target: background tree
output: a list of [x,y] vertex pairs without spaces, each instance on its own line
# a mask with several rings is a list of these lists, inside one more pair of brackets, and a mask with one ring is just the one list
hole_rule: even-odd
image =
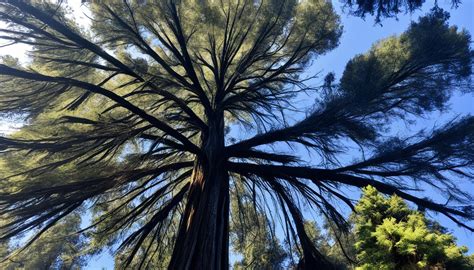
[[288,257],[288,253],[284,249],[275,233],[275,226],[272,220],[267,219],[263,212],[257,205],[253,204],[251,194],[246,193],[242,186],[235,186],[232,193],[231,212],[236,214],[231,216],[230,227],[230,241],[233,251],[243,258],[236,261],[233,266],[233,269],[285,269],[285,263]]
[[348,221],[350,227],[348,232],[338,230],[337,225],[330,220],[326,220],[323,228],[326,233],[325,237],[326,239],[328,249],[325,253],[329,259],[336,269],[354,269],[357,260],[356,257],[355,246],[356,236],[353,230],[353,222],[350,217]]
[[[388,0],[384,1],[370,0],[343,0],[350,9],[351,13],[357,16],[365,17],[366,14],[375,15],[375,21],[379,23],[381,22],[381,19],[389,17],[396,17],[397,14],[401,12],[410,13],[416,10],[421,8],[426,1],[424,0]],[[452,6],[454,7],[458,7],[462,0],[451,0]],[[437,1],[432,2],[437,6]]]
[[[140,246],[138,250],[134,250],[133,247],[121,248],[119,246],[119,252],[115,254],[115,269],[121,269],[123,265],[127,265],[127,260],[131,257],[130,253],[135,253],[133,259],[130,263],[129,268],[134,269],[166,269],[171,259],[172,253],[173,241],[175,241],[173,232],[175,232],[179,225],[179,220],[176,219],[172,220],[168,220],[164,222],[164,226],[169,226],[165,233],[161,236],[158,242],[152,238],[146,239],[142,245]],[[106,234],[104,235],[101,230],[94,230],[94,240],[99,240],[95,245],[99,251],[104,246],[103,241],[109,241],[112,239],[120,239]],[[150,221],[146,219],[138,226],[142,226]],[[99,226],[103,228],[108,228],[106,223]],[[109,242],[106,244],[113,249],[113,245]],[[131,211],[134,209],[130,208],[127,210]]]
[[[0,188],[0,216],[11,221],[1,228],[1,241],[35,228],[40,228],[40,234],[85,204],[92,204],[95,221],[85,230],[103,234],[102,243],[115,243],[128,255],[121,266],[125,267],[133,262],[135,255],[146,257],[156,250],[172,249],[169,269],[224,269],[228,267],[230,187],[238,182],[250,194],[254,205],[261,201],[262,213],[279,221],[288,241],[297,244],[303,256],[298,265],[304,269],[333,267],[316,247],[307,232],[301,205],[326,217],[340,229],[347,229],[347,223],[336,207],[341,202],[353,207],[351,200],[340,191],[346,186],[362,188],[370,184],[385,194],[395,194],[426,209],[442,213],[470,231],[472,195],[462,191],[453,182],[454,178],[473,179],[474,117],[459,117],[432,131],[421,132],[413,136],[388,138],[387,128],[397,120],[425,116],[432,111],[446,109],[447,101],[455,90],[469,90],[473,56],[468,33],[447,24],[448,14],[437,9],[411,25],[405,33],[379,42],[367,53],[357,56],[349,62],[338,84],[333,76],[326,77],[325,87],[312,87],[303,73],[312,60],[336,46],[341,32],[338,18],[329,2],[322,0],[292,1],[203,1],[199,0],[163,1],[98,1],[91,4],[92,26],[91,31],[75,26],[62,6],[45,1],[0,1],[0,19],[7,24],[0,37],[14,44],[22,43],[31,45],[32,62],[23,65],[6,58],[1,66],[0,113],[24,116],[28,133],[0,138],[1,155],[15,154],[25,163],[35,164],[34,168],[18,166],[19,173],[3,176]],[[304,91],[315,94],[315,104],[300,121],[286,121],[288,114],[301,109],[292,107],[292,100]],[[449,203],[431,201],[411,188],[426,184],[436,187]],[[366,154],[347,164],[340,159],[348,141],[358,145]],[[305,147],[320,158],[310,162],[281,147],[281,143]],[[231,140],[226,132],[239,124],[252,130],[250,137]],[[249,208],[244,205],[233,211],[247,212]]]
[[[43,234],[24,250],[12,243],[6,243],[2,245],[1,249],[8,249],[8,252],[2,252],[0,266],[3,269],[52,269],[82,269],[86,262],[87,254],[83,254],[86,243],[84,237],[77,233],[81,221],[80,214],[74,213],[65,218],[49,230]],[[31,241],[31,238],[26,241]]]
[[[11,253],[12,249],[9,242],[11,242],[8,240],[2,240],[4,241],[0,241],[0,258],[2,261],[6,259]],[[0,225],[3,225],[3,221],[2,223]],[[4,261],[3,263],[5,263]]]
[[467,269],[472,269],[474,266],[466,255],[467,248],[456,246],[454,237],[439,230],[440,226],[434,226],[419,212],[410,209],[402,199],[395,195],[388,198],[379,193],[375,188],[368,186],[364,191],[363,195],[356,206],[355,225],[357,256],[359,260],[359,269]]
[[[332,265],[333,269],[345,270],[346,269],[354,269],[355,265],[355,251],[354,247],[355,241],[355,236],[351,231],[345,232],[338,230],[335,224],[331,224],[332,221],[326,221],[322,230],[315,221],[306,220],[304,223],[305,229],[312,243]],[[290,246],[287,253],[292,255],[289,261],[289,269],[298,269],[298,263],[304,259],[302,252],[296,246]]]

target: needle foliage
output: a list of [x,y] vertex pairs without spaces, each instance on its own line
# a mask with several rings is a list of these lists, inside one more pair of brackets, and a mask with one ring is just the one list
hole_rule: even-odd
[[[127,256],[119,258],[120,267],[148,268],[159,255],[170,254],[168,269],[226,269],[229,264],[229,218],[252,214],[251,208],[261,210],[253,221],[261,220],[262,225],[278,223],[289,244],[298,246],[302,257],[297,266],[302,269],[331,269],[332,265],[315,246],[305,226],[304,214],[309,211],[323,216],[342,231],[347,230],[347,223],[338,206],[354,207],[351,198],[343,192],[348,187],[361,189],[369,185],[386,194],[394,194],[425,209],[445,215],[459,225],[472,231],[472,194],[458,184],[474,179],[474,116],[459,116],[437,127],[406,136],[395,136],[388,130],[398,121],[428,117],[433,111],[448,110],[448,99],[457,91],[471,92],[472,59],[471,36],[466,32],[448,24],[448,13],[436,8],[409,26],[404,33],[380,41],[367,51],[349,61],[339,81],[331,73],[320,86],[305,72],[312,62],[338,45],[342,27],[330,1],[320,0],[242,0],[90,1],[91,26],[86,29],[75,24],[63,2],[2,0],[0,4],[1,38],[10,44],[28,44],[31,62],[22,63],[6,56],[0,65],[0,114],[23,117],[25,124],[19,132],[0,138],[0,155],[10,169],[2,171],[0,182],[0,218],[7,221],[0,228],[1,242],[34,229],[40,235],[84,205],[92,211],[91,224],[81,232],[92,234],[95,246],[111,246]],[[299,107],[295,101],[306,92],[315,100],[310,108]],[[343,156],[355,144],[365,155],[355,155],[349,163]],[[426,197],[422,192],[434,188],[446,199],[437,201]],[[305,147],[315,158],[307,160],[294,148]],[[241,204],[231,207],[231,198],[251,194]],[[234,135],[238,127],[247,129],[247,134]],[[238,186],[243,190],[239,193],[233,191]]]

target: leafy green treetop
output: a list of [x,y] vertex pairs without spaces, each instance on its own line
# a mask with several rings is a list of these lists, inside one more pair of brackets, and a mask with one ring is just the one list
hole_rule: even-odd
[[410,209],[406,203],[398,196],[394,195],[388,198],[379,193],[374,187],[369,186],[364,189],[362,197],[356,206],[355,223],[355,232],[357,236],[356,246],[359,263],[358,269],[387,269],[433,269],[437,267],[441,269],[472,269],[473,265],[469,263],[469,259],[466,255],[467,247],[458,247],[455,243],[455,239],[452,235],[444,233],[431,225],[422,213]]

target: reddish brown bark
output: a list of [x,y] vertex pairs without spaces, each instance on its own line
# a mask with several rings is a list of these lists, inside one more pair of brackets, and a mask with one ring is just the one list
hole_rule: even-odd
[[195,161],[190,190],[188,194],[186,207],[181,222],[169,269],[177,270],[186,269],[202,269],[211,270],[228,269],[228,257],[229,197],[229,181],[228,172],[224,169],[225,159],[223,153],[224,145],[223,115],[210,120],[208,132],[204,132],[201,138],[202,142],[203,155]]

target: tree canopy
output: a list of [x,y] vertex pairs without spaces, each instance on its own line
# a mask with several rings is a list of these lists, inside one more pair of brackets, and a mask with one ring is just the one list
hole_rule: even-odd
[[[365,17],[366,14],[375,15],[375,21],[380,23],[382,19],[389,17],[393,17],[401,12],[410,13],[422,7],[426,0],[362,0],[343,0],[350,9],[352,13],[358,16]],[[457,7],[461,4],[461,0],[450,0],[453,7]],[[437,0],[433,3],[437,6]]]
[[425,218],[423,213],[411,210],[403,200],[396,195],[386,198],[370,186],[364,189],[364,195],[356,206],[357,214],[355,214],[355,231],[357,238],[356,247],[359,267],[356,269],[467,269],[472,269],[473,265],[465,254],[468,248],[456,246],[453,235],[443,233],[443,229]]
[[[86,263],[87,256],[86,251],[86,239],[82,236],[76,233],[80,228],[81,219],[79,213],[74,213],[65,218],[49,230],[43,234],[24,250],[20,244],[15,244],[14,241],[0,243],[0,267],[6,270],[29,269],[49,269],[54,270],[67,269],[76,270],[81,269]],[[34,239],[27,239],[28,242]],[[8,260],[3,259],[8,257]]]
[[[92,210],[91,224],[80,232],[91,234],[94,247],[118,247],[120,267],[148,267],[162,254],[170,254],[168,269],[226,269],[229,264],[229,238],[230,217],[251,215],[271,232],[277,222],[284,232],[286,241],[301,251],[300,269],[332,269],[332,263],[316,248],[305,224],[305,212],[322,215],[343,232],[349,227],[338,206],[355,207],[344,191],[347,187],[363,188],[370,185],[385,194],[394,194],[429,211],[441,213],[468,230],[473,231],[472,194],[458,186],[459,181],[471,181],[474,177],[474,117],[469,115],[457,117],[431,130],[424,130],[406,137],[392,135],[388,131],[394,122],[429,116],[431,111],[448,110],[448,101],[455,91],[472,91],[472,61],[471,38],[468,32],[449,25],[447,12],[437,8],[410,25],[404,33],[380,41],[367,52],[350,59],[340,80],[330,73],[319,86],[312,75],[305,73],[311,62],[337,46],[343,29],[330,1],[321,0],[242,0],[90,1],[91,29],[84,29],[76,24],[62,2],[10,0],[0,1],[1,39],[13,44],[29,44],[31,61],[23,63],[5,56],[0,65],[0,114],[21,116],[26,122],[19,132],[0,138],[1,162],[9,167],[1,170],[0,193],[0,242],[36,229],[39,236],[84,206]],[[311,108],[297,108],[292,101],[307,92],[315,99]],[[342,155],[355,144],[363,154],[346,163]],[[284,145],[306,148],[315,157],[311,161]],[[447,200],[433,201],[423,191],[435,188]],[[236,138],[231,131],[239,125],[250,132]],[[300,120],[290,120],[295,112],[305,112]],[[231,207],[231,202],[236,196],[241,203]]]

